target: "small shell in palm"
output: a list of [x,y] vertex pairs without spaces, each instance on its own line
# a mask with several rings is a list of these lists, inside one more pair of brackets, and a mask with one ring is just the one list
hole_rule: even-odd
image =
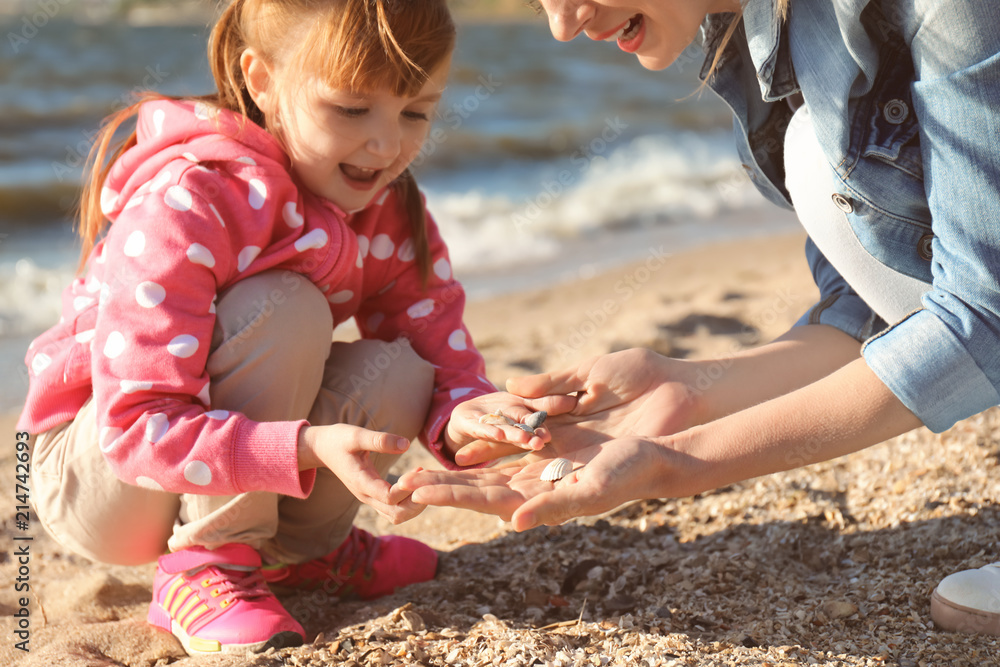
[[551,461],[543,470],[540,476],[540,480],[554,482],[560,480],[572,471],[572,462],[564,458],[556,458]]

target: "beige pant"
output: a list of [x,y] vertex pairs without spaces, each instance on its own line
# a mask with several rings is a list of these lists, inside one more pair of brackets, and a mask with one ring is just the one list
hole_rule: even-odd
[[[207,362],[212,408],[240,412],[257,421],[307,420],[314,425],[346,423],[414,439],[425,421],[433,388],[434,368],[414,352],[407,341],[332,343],[332,319],[325,296],[308,280],[296,273],[272,271],[247,278],[219,296],[212,351]],[[260,491],[233,496],[179,495],[144,489],[116,479],[99,449],[95,407],[91,398],[74,420],[40,435],[35,444],[32,469],[33,495],[39,520],[61,545],[96,561],[129,565],[149,562],[166,552],[198,545],[210,548],[232,542],[250,544],[269,562],[301,562],[327,554],[342,543],[349,531],[360,503],[328,469],[319,469],[312,494],[305,500]],[[383,477],[398,457],[372,454],[374,465]]]

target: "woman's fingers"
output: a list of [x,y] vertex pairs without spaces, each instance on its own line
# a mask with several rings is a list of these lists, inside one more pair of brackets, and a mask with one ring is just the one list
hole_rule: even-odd
[[506,388],[509,393],[525,398],[534,399],[555,395],[564,395],[585,390],[589,369],[592,364],[586,363],[578,366],[552,372],[507,379]]

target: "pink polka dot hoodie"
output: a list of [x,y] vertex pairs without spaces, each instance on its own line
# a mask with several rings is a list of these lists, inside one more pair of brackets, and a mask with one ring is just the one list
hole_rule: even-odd
[[453,278],[445,244],[428,214],[428,227],[433,269],[427,289],[422,288],[407,220],[395,192],[386,189],[365,210],[348,215],[333,204],[296,186],[288,159],[273,137],[255,124],[202,103],[160,100],[143,104],[138,117],[137,143],[114,164],[102,193],[102,208],[113,224],[91,255],[87,272],[64,291],[61,322],[35,340],[27,353],[30,389],[17,429],[39,434],[73,418],[92,394],[96,403],[101,449],[116,475],[125,482],[176,493],[227,495],[263,490],[303,498],[311,491],[315,472],[297,470],[297,434],[308,422],[255,422],[237,413],[212,408],[206,366],[214,324],[216,295],[242,279],[266,270],[286,270],[304,275],[327,295],[335,325],[354,317],[364,337],[390,341],[406,335],[417,353],[437,367],[434,397],[421,438],[447,468],[457,467],[441,454],[440,434],[453,408],[465,399],[494,391],[462,320],[465,293]]

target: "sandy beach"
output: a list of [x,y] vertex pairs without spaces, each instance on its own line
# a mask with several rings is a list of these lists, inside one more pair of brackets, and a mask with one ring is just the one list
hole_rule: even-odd
[[[984,565],[998,559],[1000,416],[995,410],[970,419],[939,435],[920,429],[860,453],[804,469],[741,483],[693,498],[639,501],[609,514],[516,535],[500,519],[433,507],[409,523],[394,528],[365,511],[360,522],[372,531],[419,537],[443,553],[438,578],[372,602],[339,601],[320,594],[291,594],[281,598],[307,629],[308,645],[257,656],[186,657],[174,637],[144,624],[154,566],[129,568],[95,564],[60,549],[33,517],[26,531],[17,529],[15,511],[14,415],[0,419],[5,434],[0,485],[6,504],[0,561],[1,664],[89,666],[382,665],[388,664],[463,665],[816,665],[975,666],[1000,664],[1000,640],[940,632],[929,620],[929,595],[939,580],[953,571]],[[471,303],[466,320],[495,384],[502,387],[507,377],[558,368],[595,354],[637,346],[684,358],[708,358],[769,340],[786,330],[817,297],[803,254],[804,236],[793,235],[712,245],[676,255],[657,247],[637,263],[550,289],[518,293]],[[21,597],[28,597],[30,654],[14,648]],[[397,469],[436,465],[420,447],[402,458]],[[15,550],[25,544],[31,549],[27,564],[19,563]],[[15,591],[19,575],[30,585],[30,592]]]

